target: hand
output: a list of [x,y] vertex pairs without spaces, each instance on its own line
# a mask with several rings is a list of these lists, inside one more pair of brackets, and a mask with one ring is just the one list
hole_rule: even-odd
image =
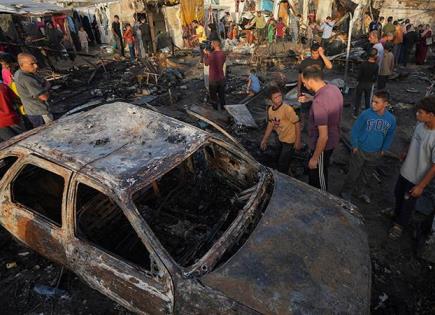
[[412,197],[417,198],[421,196],[423,192],[424,188],[418,185],[414,186],[409,192],[410,193]]
[[323,47],[319,47],[318,51],[320,56],[324,56],[324,48]]
[[261,150],[265,151],[267,148],[267,141],[263,140],[262,141],[260,145]]
[[294,147],[296,151],[300,151],[302,147],[301,141],[296,141]]
[[302,94],[299,98],[298,96],[298,100],[300,103],[304,103],[312,101],[313,97],[312,99],[312,96],[309,96],[305,94]]
[[358,150],[358,148],[353,148],[352,151],[353,154],[356,154]]
[[309,161],[308,166],[309,169],[316,169],[318,164],[318,159],[311,158]]

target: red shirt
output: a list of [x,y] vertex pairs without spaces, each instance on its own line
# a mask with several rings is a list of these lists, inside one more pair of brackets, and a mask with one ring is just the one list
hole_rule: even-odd
[[18,124],[20,120],[13,107],[13,101],[15,97],[14,93],[4,83],[0,83],[0,128],[2,128]]
[[284,32],[285,24],[282,22],[278,22],[276,25],[276,36],[281,38],[282,37],[284,36]]
[[125,41],[127,44],[131,44],[134,43],[134,35],[132,29],[127,29],[124,33],[123,38],[124,36]]
[[225,53],[222,51],[214,51],[209,54],[209,56],[205,55],[205,64],[210,66],[209,67],[209,81],[221,81],[225,79],[223,68],[226,58]]

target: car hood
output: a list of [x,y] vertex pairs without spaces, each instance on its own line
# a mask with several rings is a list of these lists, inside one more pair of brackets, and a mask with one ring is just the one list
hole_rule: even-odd
[[267,208],[262,218],[246,242],[233,257],[217,269],[201,278],[202,283],[223,293],[229,297],[262,313],[271,314],[282,314],[369,313],[370,289],[370,262],[368,242],[362,221],[340,204],[341,200],[282,174],[274,173],[275,187]]

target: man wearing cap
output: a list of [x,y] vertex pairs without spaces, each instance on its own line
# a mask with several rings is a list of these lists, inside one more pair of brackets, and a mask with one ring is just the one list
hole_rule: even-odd
[[[302,95],[311,93],[305,87],[302,83],[302,73],[306,67],[313,65],[317,65],[322,70],[325,68],[329,70],[333,67],[331,62],[324,53],[324,49],[315,41],[311,46],[310,50],[311,52],[311,56],[305,59],[299,64],[298,68],[299,72],[298,77],[298,83],[297,87],[298,91],[298,96],[302,96]],[[305,114],[309,109],[311,102],[301,103],[301,114],[300,114],[302,129],[303,129]]]

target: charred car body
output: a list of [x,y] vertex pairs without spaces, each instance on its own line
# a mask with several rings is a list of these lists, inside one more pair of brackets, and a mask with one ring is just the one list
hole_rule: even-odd
[[112,103],[64,118],[47,126],[38,128],[3,143],[0,152],[0,203],[0,223],[15,237],[42,255],[72,270],[92,287],[134,312],[154,314],[214,314],[369,313],[370,264],[367,240],[361,220],[351,207],[337,198],[262,166],[248,154],[202,130],[152,111],[124,103]]

